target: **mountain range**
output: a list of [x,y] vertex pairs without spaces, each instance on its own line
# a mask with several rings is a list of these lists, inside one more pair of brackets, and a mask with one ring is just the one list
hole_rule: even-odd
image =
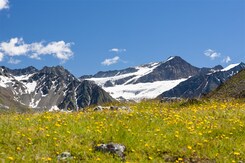
[[192,98],[200,97],[204,94],[206,94],[216,88],[230,77],[237,73],[245,68],[245,63],[233,64],[225,68],[223,68],[220,64],[212,68],[200,68],[193,66],[178,56],[172,56],[174,57],[169,57],[166,61],[156,62],[120,70],[111,71],[99,72],[94,75],[88,75],[80,77],[81,80],[88,80],[93,81],[100,86],[106,91],[110,93],[110,95],[116,99],[121,100],[133,100],[137,101],[142,99],[171,97]]
[[0,107],[8,108],[15,104],[27,107],[44,110],[44,109],[51,110],[78,110],[90,105],[116,101],[117,100],[121,101],[149,99],[169,97],[194,98],[207,94],[221,85],[228,79],[239,72],[245,69],[245,63],[233,64],[225,68],[219,65],[212,68],[200,68],[193,66],[178,56],[173,56],[164,61],[151,63],[119,70],[107,71],[101,71],[93,75],[85,75],[77,78],[61,66],[51,67],[45,67],[39,70],[34,67],[29,67],[22,69],[10,69],[4,66],[0,67]]
[[181,83],[177,86],[170,90],[165,92],[158,96],[158,98],[167,97],[172,97],[191,98],[195,98],[200,97],[214,90],[220,85],[224,83],[225,81],[245,68],[245,64],[243,63],[239,63],[241,64],[233,64],[223,69],[218,70],[214,71],[211,73],[202,73],[195,75],[191,77],[187,80]]
[[56,110],[60,109],[67,110],[76,110],[81,109],[92,104],[98,104],[106,102],[111,102],[115,100],[106,92],[101,88],[92,82],[88,81],[80,81],[75,77],[68,71],[61,66],[57,66],[55,67],[44,67],[43,69],[39,70],[33,67],[28,67],[24,69],[19,69],[11,70],[5,67],[0,67],[0,87],[2,90],[0,94],[4,94],[6,97],[6,93],[2,93],[3,91],[8,93],[11,98],[15,101],[23,105],[31,108],[42,109]]

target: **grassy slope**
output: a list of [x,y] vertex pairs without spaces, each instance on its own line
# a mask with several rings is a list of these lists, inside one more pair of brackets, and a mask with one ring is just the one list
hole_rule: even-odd
[[116,142],[124,144],[127,148],[126,155],[126,162],[163,162],[167,161],[174,162],[191,161],[207,161],[228,162],[237,162],[241,160],[245,161],[245,104],[236,101],[227,103],[209,102],[196,105],[184,106],[176,104],[160,104],[157,102],[152,101],[150,102],[143,102],[136,104],[130,104],[133,112],[115,111],[92,112],[92,111],[73,113],[48,113],[26,114],[6,114],[0,115],[0,160],[20,162],[57,162],[57,155],[62,152],[69,151],[74,157],[70,162],[120,162],[119,158],[110,154],[106,154],[94,151],[94,146],[100,143]]
[[245,70],[242,70],[237,74],[233,76],[223,84],[214,91],[209,94],[208,97],[219,99],[230,98],[245,98]]

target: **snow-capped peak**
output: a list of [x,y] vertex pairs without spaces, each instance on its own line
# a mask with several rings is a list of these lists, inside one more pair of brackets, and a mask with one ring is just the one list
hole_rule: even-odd
[[170,57],[165,61],[169,61],[175,58],[175,56],[172,56]]
[[[16,69],[14,70],[6,68],[0,68],[0,88],[10,93],[14,100],[22,104],[32,108],[46,109],[57,110],[58,108],[65,109],[69,108],[72,110],[82,108],[92,104],[100,103],[100,99],[102,101],[112,102],[114,99],[107,93],[99,87],[95,86],[95,84],[91,82],[85,81],[80,81],[76,78],[67,70],[60,66],[54,67],[45,67],[39,71],[33,67],[29,67],[24,69]],[[89,93],[85,90],[92,90]],[[0,92],[1,97],[4,92]],[[93,92],[98,92],[95,96]],[[4,69],[2,74],[1,69]]]
[[[137,101],[146,98],[154,98],[161,93],[170,89],[171,89],[180,83],[186,80],[193,75],[192,72],[198,71],[198,68],[193,67],[181,58],[176,56],[172,56],[167,59],[167,61],[159,62],[154,62],[134,67],[131,68],[135,71],[129,71],[126,73],[120,73],[121,72],[126,72],[122,70],[116,70],[118,73],[112,74],[111,71],[107,71],[109,75],[105,75],[101,77],[95,75],[91,78],[82,78],[84,79],[93,81],[100,86],[106,91],[110,93],[111,96],[117,99],[122,98],[129,100],[135,100]],[[182,70],[189,69],[194,70],[185,74],[184,73],[173,75],[175,72],[171,71],[174,69],[177,70],[181,69]],[[173,60],[177,59],[177,63],[172,63],[174,68],[170,68],[168,61]],[[102,72],[105,74],[107,72]]]
[[239,65],[241,63],[237,63],[235,64],[231,64],[225,68],[220,71],[227,71]]

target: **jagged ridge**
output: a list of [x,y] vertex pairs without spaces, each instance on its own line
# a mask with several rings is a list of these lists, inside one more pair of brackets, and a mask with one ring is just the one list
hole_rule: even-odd
[[195,98],[200,97],[212,91],[222,84],[228,79],[242,70],[245,69],[245,64],[243,63],[239,63],[241,64],[235,64],[221,70],[215,71],[212,73],[203,73],[196,75],[181,83],[177,86],[170,90],[162,93],[162,94],[158,96],[158,98],[169,97],[174,97],[191,98]]
[[110,95],[97,85],[90,81],[80,81],[67,70],[60,66],[54,67],[45,67],[39,71],[33,67],[29,67],[24,69],[20,69],[12,70],[5,67],[1,67],[0,76],[0,86],[7,90],[13,94],[13,99],[25,105],[34,108],[45,109],[62,109],[67,110],[68,108],[71,110],[77,110],[85,107],[92,104],[97,104],[106,102],[110,102],[115,101]]

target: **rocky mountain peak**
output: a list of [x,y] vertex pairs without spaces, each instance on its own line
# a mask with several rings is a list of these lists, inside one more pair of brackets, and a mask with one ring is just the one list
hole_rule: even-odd
[[6,70],[4,66],[1,66],[0,69],[0,75],[5,75],[3,74],[7,71]]
[[23,69],[15,70],[16,72],[12,75],[20,76],[21,75],[25,75],[32,74],[38,72],[38,69],[34,68],[36,67],[30,66],[28,67],[27,67]]
[[179,56],[172,56],[168,58],[166,62],[163,63],[166,65],[170,65],[174,66],[181,65],[192,65],[186,61]]
[[173,61],[184,60],[179,56],[169,56],[171,57],[167,57],[169,58],[165,61],[168,62],[172,61],[173,63]]
[[198,73],[200,69],[196,67],[193,66],[180,57],[178,56],[173,56],[175,57],[170,57],[166,60],[168,61],[163,62],[154,69],[153,70],[152,72],[138,79],[137,83],[144,82],[149,82],[167,80],[175,80],[185,78],[189,78],[187,77],[192,76]]
[[59,75],[63,75],[70,74],[70,72],[63,68],[65,67],[61,66],[57,66],[49,67],[45,66],[40,72],[47,74]]
[[48,80],[52,80],[52,81],[56,79],[59,79],[59,81],[64,81],[68,82],[73,81],[73,80],[78,81],[76,77],[67,70],[62,66],[57,66],[49,67],[45,66],[44,68],[40,70],[40,72],[36,74],[36,75],[40,76],[38,78],[41,76],[46,76],[47,81]]
[[220,70],[224,68],[222,67],[224,66],[218,65],[212,68],[212,69],[216,70]]
[[38,69],[34,68],[36,67],[31,66],[21,69],[10,69],[4,66],[2,66],[2,70],[3,69],[8,73],[14,76],[18,76],[32,74],[38,72]]
[[4,66],[1,66],[0,69],[0,75],[5,76],[9,76],[7,77],[11,76],[10,71],[10,69]]

